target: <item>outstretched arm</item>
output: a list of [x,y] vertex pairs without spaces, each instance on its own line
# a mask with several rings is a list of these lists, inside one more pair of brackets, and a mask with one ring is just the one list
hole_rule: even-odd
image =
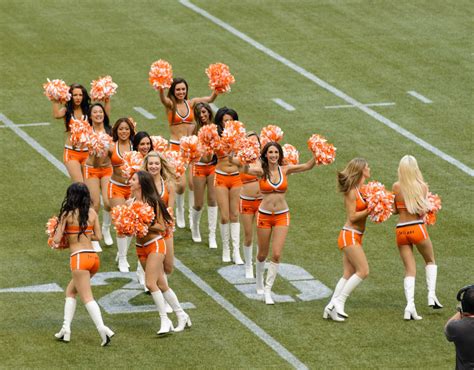
[[210,103],[214,102],[218,95],[215,90],[214,90],[210,96],[202,97],[197,97],[190,100],[191,107],[198,103],[202,102],[203,103]]
[[292,165],[288,165],[284,167],[287,175],[294,173],[304,172],[312,169],[315,165],[315,160],[313,156],[310,160],[303,164]]

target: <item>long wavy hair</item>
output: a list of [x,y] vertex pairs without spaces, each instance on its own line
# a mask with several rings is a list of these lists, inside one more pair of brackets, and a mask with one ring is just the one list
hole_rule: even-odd
[[163,179],[165,182],[170,181],[176,182],[177,178],[174,169],[172,168],[166,159],[157,152],[152,150],[145,157],[143,161],[142,167],[142,171],[143,170],[148,172],[148,168],[149,158],[152,157],[159,158],[161,164],[160,175]]
[[[75,83],[70,85],[69,93],[71,94],[71,98],[65,105],[66,109],[66,113],[64,118],[65,120],[66,131],[69,131],[69,123],[71,119],[74,115],[74,103],[72,98],[73,90],[76,89],[80,89],[83,95],[82,100],[80,105],[83,115],[88,115],[90,109],[91,99],[87,91],[84,86]],[[82,118],[81,116],[77,118]]]
[[121,123],[124,122],[128,124],[130,131],[130,135],[129,140],[132,144],[135,134],[135,129],[133,124],[130,120],[130,119],[126,117],[122,117],[117,120],[114,125],[112,129],[112,137],[114,142],[118,142],[119,138],[118,137],[118,129]]
[[209,104],[201,102],[195,105],[193,111],[194,109],[194,116],[196,124],[193,133],[196,136],[199,130],[199,129],[205,125],[201,120],[200,115],[201,109],[204,108],[208,111],[209,115],[209,122],[206,124],[210,124],[213,123],[213,113],[212,109]]
[[351,190],[357,187],[361,180],[363,176],[363,171],[368,164],[366,160],[362,158],[355,158],[350,161],[342,171],[338,171],[337,173],[338,187],[339,191],[345,194]]
[[159,195],[158,191],[155,185],[153,177],[149,173],[145,171],[141,170],[136,173],[140,184],[142,196],[143,201],[149,204],[153,209],[155,213],[155,222],[161,214],[166,224],[170,224],[172,222],[172,218],[167,209],[167,207]]
[[66,196],[62,203],[59,213],[59,220],[58,224],[71,213],[74,215],[77,210],[78,213],[78,220],[79,226],[78,241],[81,234],[84,234],[88,226],[89,212],[92,203],[90,193],[87,187],[84,183],[77,182],[70,185],[67,189]]
[[132,142],[133,144],[133,150],[138,152],[139,151],[138,148],[140,143],[143,138],[148,138],[150,142],[150,150],[149,152],[153,150],[153,143],[149,134],[145,131],[140,131],[136,133]]
[[215,115],[214,122],[217,125],[218,131],[219,136],[221,136],[224,129],[224,124],[223,119],[226,114],[231,116],[233,120],[238,121],[239,119],[237,112],[233,109],[226,107],[221,107],[223,108],[219,108]]
[[177,77],[173,79],[172,83],[168,91],[167,96],[172,102],[172,121],[173,123],[176,114],[177,104],[177,99],[175,93],[176,85],[180,83],[184,83],[186,87],[186,94],[184,100],[188,100],[188,96],[189,88],[188,84],[184,78]]
[[276,142],[268,142],[263,148],[261,151],[260,160],[261,160],[261,164],[264,175],[263,177],[269,180],[270,180],[270,171],[267,157],[266,156],[268,151],[272,146],[276,147],[279,153],[278,164],[280,166],[282,166],[284,157],[282,148],[280,144]]
[[88,114],[88,120],[91,126],[93,125],[93,123],[91,117],[91,113],[93,108],[98,106],[99,107],[102,109],[104,116],[103,122],[104,128],[107,134],[110,135],[112,134],[112,129],[110,125],[110,121],[105,109],[101,103],[95,103],[90,106]]
[[398,179],[405,204],[409,213],[414,214],[423,214],[429,211],[430,206],[427,198],[428,186],[424,180],[415,158],[410,155],[405,155],[400,161],[398,169]]

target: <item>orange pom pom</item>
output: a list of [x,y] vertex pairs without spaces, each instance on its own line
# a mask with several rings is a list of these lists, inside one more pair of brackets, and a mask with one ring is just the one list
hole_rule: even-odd
[[122,166],[120,167],[122,171],[124,178],[130,179],[133,175],[135,173],[141,170],[143,163],[143,155],[140,153],[135,151],[131,151],[123,154],[122,158],[124,162]]
[[283,132],[281,128],[275,125],[267,125],[266,127],[262,128],[260,136],[260,139],[262,147],[266,145],[269,142],[279,142],[283,137],[284,132]]
[[373,222],[380,223],[385,221],[391,216],[393,209],[394,198],[394,194],[389,191],[385,189],[384,185],[376,181],[372,181],[360,188],[362,196],[364,197],[367,204],[367,208],[369,211],[369,217]]
[[283,164],[286,165],[295,165],[299,163],[299,153],[297,149],[295,147],[290,144],[286,144],[282,147],[284,155]]
[[163,156],[170,165],[174,170],[177,178],[179,178],[185,173],[186,167],[186,162],[181,155],[181,152],[179,152],[171,150],[167,150],[163,152]]
[[316,161],[316,165],[326,165],[331,164],[335,159],[336,153],[336,148],[332,144],[328,143],[326,139],[320,135],[314,134],[308,140],[308,148],[312,151]]
[[221,148],[220,148],[222,152],[228,154],[233,151],[238,151],[242,142],[244,141],[246,131],[242,122],[236,121],[228,121],[226,124],[221,136]]
[[135,234],[135,220],[136,218],[134,213],[129,205],[123,204],[125,205],[120,205],[112,208],[111,212],[110,212],[113,224],[117,233],[121,235],[132,236]]
[[58,225],[58,221],[59,221],[57,216],[55,216],[50,218],[46,224],[46,233],[48,236],[48,240],[47,242],[49,246],[53,249],[64,249],[69,247],[69,245],[68,240],[66,235],[63,235],[59,244],[54,243],[53,239]]
[[171,86],[173,79],[172,72],[172,68],[170,64],[166,61],[160,59],[152,64],[149,73],[149,81],[155,90],[159,90],[164,88],[168,88]]
[[92,100],[98,101],[102,101],[108,99],[116,93],[116,89],[119,88],[117,84],[113,82],[111,76],[105,76],[91,82],[91,89],[90,93]]
[[239,149],[236,155],[239,160],[241,164],[251,164],[256,162],[260,156],[260,146],[258,142],[249,138],[245,137],[242,141]]
[[90,138],[90,134],[92,133],[92,128],[88,122],[80,119],[76,119],[72,118],[69,124],[69,129],[71,134],[70,139],[73,146],[77,147],[81,147],[88,143]]
[[430,210],[425,214],[423,218],[424,222],[428,225],[433,225],[436,223],[438,210],[439,211],[442,207],[441,202],[441,197],[440,199],[439,195],[428,192],[427,199],[428,197],[428,201],[430,204]]
[[151,136],[152,143],[153,147],[153,150],[159,152],[159,153],[163,153],[166,150],[168,150],[169,144],[168,140],[167,140],[161,136],[157,135],[158,136]]
[[47,79],[48,82],[43,84],[44,93],[50,101],[54,101],[59,102],[64,104],[71,99],[70,88],[64,81],[59,79],[55,79],[51,81]]
[[199,141],[196,135],[186,136],[181,137],[180,142],[180,148],[182,156],[186,163],[190,163],[198,161],[203,155]]
[[132,117],[128,117],[129,121],[132,123],[133,127],[135,130],[135,132],[137,127],[137,123]]
[[98,157],[104,157],[108,155],[108,151],[113,142],[111,137],[107,133],[103,132],[95,132],[91,131],[89,135],[89,140],[87,144],[89,149],[89,154]]
[[231,74],[228,66],[222,63],[215,63],[217,64],[212,64],[206,69],[206,73],[209,78],[209,87],[214,90],[218,93],[230,92],[231,90],[230,85],[234,83],[236,78]]
[[201,146],[201,150],[203,153],[203,155],[210,155],[219,150],[221,145],[220,141],[220,137],[218,133],[217,126],[214,124],[209,124],[201,127],[198,132],[198,139]]

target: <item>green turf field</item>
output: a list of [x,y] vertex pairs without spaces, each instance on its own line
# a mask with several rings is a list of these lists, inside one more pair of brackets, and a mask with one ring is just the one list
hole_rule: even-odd
[[[296,358],[296,362],[265,344],[257,333],[247,328],[177,268],[169,280],[180,300],[196,307],[188,310],[193,322],[192,329],[162,339],[154,336],[160,325],[157,312],[103,314],[105,323],[117,333],[110,347],[101,349],[99,336],[80,302],[72,326],[72,341],[68,344],[56,342],[53,335],[62,325],[64,293],[0,293],[0,368],[289,368],[299,363],[311,368],[454,368],[454,347],[444,338],[443,325],[455,310],[457,289],[474,281],[472,242],[473,189],[472,28],[473,7],[469,1],[374,1],[360,0],[252,1],[194,0],[194,4],[363,104],[396,103],[369,107],[373,111],[467,166],[466,172],[392,130],[362,109],[337,107],[349,103],[177,1],[88,1],[0,0],[1,64],[0,113],[16,124],[51,122],[46,126],[26,126],[20,128],[60,161],[62,156],[64,124],[52,118],[51,105],[41,91],[46,78],[58,78],[87,85],[99,76],[110,74],[119,87],[112,101],[112,122],[122,116],[133,116],[143,130],[168,137],[164,108],[146,79],[150,64],[160,58],[171,62],[175,75],[187,78],[191,97],[209,95],[205,70],[210,63],[226,62],[236,79],[231,93],[216,99],[216,105],[234,107],[248,128],[258,130],[269,123],[279,125],[285,132],[284,140],[299,148],[302,161],[309,158],[305,142],[313,132],[326,136],[337,148],[337,159],[333,165],[290,177],[288,198],[293,220],[281,262],[301,267],[332,290],[341,274],[341,258],[335,241],[345,218],[342,198],[336,191],[335,172],[356,155],[369,160],[373,178],[390,187],[395,180],[399,161],[404,154],[415,155],[432,191],[441,195],[444,204],[436,225],[429,229],[439,267],[437,295],[446,308],[435,312],[426,306],[426,288],[423,261],[417,254],[418,271],[415,299],[422,322],[404,322],[403,268],[394,239],[395,217],[382,225],[369,223],[364,241],[371,276],[352,294],[345,307],[351,317],[343,324],[322,320],[322,312],[328,298],[305,301],[297,298],[298,289],[279,275],[273,292],[293,297],[294,301],[269,306],[246,297],[219,274],[221,250],[209,251],[206,244],[192,244],[190,230],[176,232],[176,258]],[[0,128],[1,179],[0,289],[54,283],[64,288],[70,278],[67,253],[49,250],[43,225],[58,209],[70,180],[9,128]],[[93,289],[97,301],[123,287],[129,280],[119,278]],[[101,254],[101,272],[116,271],[114,246]],[[143,294],[130,300],[136,306],[153,304],[151,298]],[[158,118],[150,121],[132,109],[139,105]],[[273,98],[279,98],[296,108],[291,112],[274,103]],[[413,90],[433,101],[429,105],[406,93]],[[128,257],[134,268],[136,258],[132,249]]]

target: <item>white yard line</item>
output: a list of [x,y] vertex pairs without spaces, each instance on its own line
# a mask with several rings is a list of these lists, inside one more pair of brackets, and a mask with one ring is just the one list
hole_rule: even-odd
[[[35,123],[23,124],[19,124],[15,125],[18,127],[22,127],[39,126],[47,126],[51,124],[48,122],[42,122],[40,123]],[[0,128],[10,128],[7,126],[0,126]]]
[[141,107],[134,107],[133,109],[145,117],[145,118],[150,119],[156,119],[156,117],[154,115],[143,108]]
[[1,121],[27,143],[40,154],[56,167],[60,171],[65,175],[69,177],[67,170],[63,163],[57,159],[48,151],[43,147],[35,140],[13,122],[4,115],[5,114],[0,113],[0,121]]
[[[364,106],[392,106],[397,104],[393,102],[386,102],[384,103],[374,103],[364,104]],[[325,106],[326,109],[330,109],[349,108],[356,108],[356,106],[352,105],[335,105],[331,106]]]
[[199,7],[193,4],[188,0],[180,0],[181,4],[211,21],[269,56],[285,65],[299,74],[305,77],[319,86],[342,99],[351,105],[355,105],[360,110],[367,114],[376,120],[429,151],[456,167],[470,176],[474,176],[474,170],[464,164],[458,160],[447,154],[418,137],[389,119],[371,109],[345,93],[303,68],[270,49],[255,40]]
[[216,110],[220,109],[213,103],[209,104],[212,109],[214,113],[218,111]]
[[272,99],[274,102],[288,111],[293,111],[296,109],[293,106],[287,103],[281,99],[279,98],[276,98]]
[[[281,357],[297,369],[307,369],[307,367],[291,353],[255,323],[246,316],[239,310],[210,286],[191,270],[175,257],[175,267],[180,271],[198,287],[213,299],[217,303],[230,313],[235,318],[271,348]],[[67,176],[69,177],[63,164],[60,162],[50,153],[22,130],[5,116],[0,113],[0,121],[4,122],[9,127],[57,168]]]
[[431,100],[424,96],[420,94],[415,91],[407,91],[408,94],[412,96],[426,104],[429,104],[434,103]]

